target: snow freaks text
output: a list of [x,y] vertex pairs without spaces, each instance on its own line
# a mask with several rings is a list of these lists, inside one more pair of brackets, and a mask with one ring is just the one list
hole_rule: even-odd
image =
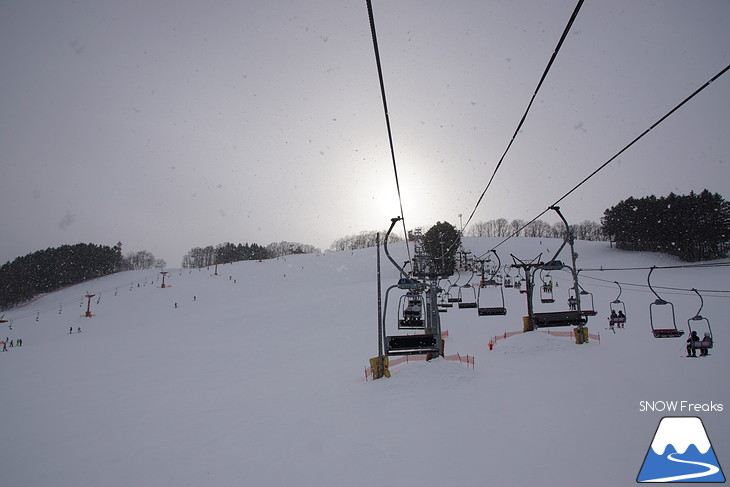
[[684,400],[679,401],[677,400],[668,401],[664,400],[652,401],[641,400],[639,404],[639,412],[667,412],[686,413],[709,412],[722,412],[724,408],[723,403],[715,403],[711,401],[708,403],[695,403]]

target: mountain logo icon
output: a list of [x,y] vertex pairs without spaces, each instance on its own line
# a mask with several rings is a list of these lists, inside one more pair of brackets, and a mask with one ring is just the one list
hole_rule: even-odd
[[687,482],[722,483],[726,480],[701,419],[697,417],[664,417],[660,421],[637,478],[637,482],[652,482],[656,483],[673,482]]

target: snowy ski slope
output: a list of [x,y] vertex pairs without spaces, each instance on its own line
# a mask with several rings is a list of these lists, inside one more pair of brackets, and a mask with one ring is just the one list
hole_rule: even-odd
[[[445,352],[475,355],[475,369],[450,361],[412,362],[392,367],[392,378],[366,382],[364,370],[377,351],[375,250],[293,256],[261,262],[244,262],[200,270],[170,270],[163,290],[156,270],[125,272],[52,293],[4,314],[13,326],[3,325],[2,338],[23,338],[23,345],[0,354],[0,485],[20,486],[320,486],[612,486],[633,484],[662,416],[701,416],[721,466],[730,467],[730,390],[727,386],[730,293],[706,292],[702,315],[711,319],[716,345],[708,358],[684,359],[685,338],[655,339],[650,334],[648,308],[654,297],[645,286],[648,270],[581,271],[581,284],[593,294],[598,315],[589,320],[590,333],[600,333],[600,340],[578,346],[570,339],[533,332],[498,341],[491,352],[487,346],[491,336],[522,329],[526,298],[513,289],[505,289],[507,317],[478,317],[476,310],[453,308],[442,315],[442,328],[449,331]],[[700,302],[688,289],[727,290],[728,268],[655,269],[652,284],[685,290],[660,290],[661,296],[675,304],[678,325],[685,331]],[[672,266],[682,264],[664,255],[617,251],[604,242],[576,242],[579,268]],[[525,259],[551,256],[561,244],[557,239],[512,239],[498,249],[503,263],[510,263],[509,253]],[[609,304],[618,293],[613,281],[625,282],[622,298],[627,308],[627,327],[614,333],[606,329]],[[568,272],[553,272],[556,302],[551,308],[536,301],[536,311],[565,310],[570,279]],[[646,411],[645,402],[678,401],[700,405],[699,410]],[[480,256],[501,240],[467,237],[463,246]],[[384,288],[396,282],[397,273],[383,256]],[[397,334],[394,294],[390,303],[388,333]],[[87,291],[96,294],[90,303],[94,318],[84,318]],[[399,261],[407,260],[403,243],[390,246]]]

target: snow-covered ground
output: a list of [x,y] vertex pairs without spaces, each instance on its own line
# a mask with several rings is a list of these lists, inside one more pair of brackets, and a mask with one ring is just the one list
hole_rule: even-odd
[[[442,328],[449,330],[445,352],[475,355],[475,369],[450,360],[416,361],[391,367],[392,378],[366,382],[364,369],[377,353],[375,250],[295,256],[261,262],[245,262],[200,270],[170,270],[163,290],[155,270],[120,273],[53,293],[5,314],[13,329],[3,325],[1,337],[22,338],[23,345],[0,354],[0,486],[29,486],[320,486],[616,486],[633,484],[662,416],[700,416],[722,467],[730,467],[730,389],[727,385],[730,293],[705,292],[703,315],[711,319],[716,345],[708,358],[684,359],[685,338],[656,339],[650,334],[649,305],[655,298],[646,287],[647,270],[581,272],[581,284],[592,293],[599,315],[589,320],[590,333],[600,333],[600,340],[577,346],[572,340],[536,332],[517,335],[487,347],[491,336],[522,329],[526,296],[505,288],[507,317],[479,317],[475,309],[452,309],[442,316]],[[689,289],[728,290],[727,267],[654,270],[652,284],[685,290],[659,290],[675,306],[678,325],[685,330],[700,301]],[[616,251],[605,242],[576,242],[579,268],[649,267],[681,264],[665,255]],[[510,263],[509,253],[527,259],[552,256],[561,243],[555,239],[512,239],[498,249],[503,263]],[[638,284],[622,286],[629,319],[625,330],[607,331],[607,311],[618,290],[613,281]],[[705,407],[722,404],[723,411],[646,412],[644,401],[685,401]],[[556,302],[551,309],[536,300],[536,310],[565,310],[570,279],[567,272],[554,272]],[[465,247],[479,256],[496,244],[499,239],[465,239]],[[384,288],[396,282],[397,273],[383,256]],[[97,294],[90,302],[94,318],[84,318],[87,291]],[[399,261],[407,260],[403,243],[390,246]],[[389,313],[388,334],[396,334],[395,314]]]

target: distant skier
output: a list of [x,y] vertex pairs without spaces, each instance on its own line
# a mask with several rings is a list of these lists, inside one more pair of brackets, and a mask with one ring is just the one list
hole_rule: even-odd
[[81,333],[81,329],[79,326],[77,329],[77,333]]
[[73,327],[71,326],[69,330],[69,334],[72,334],[73,332]]
[[2,342],[3,346],[3,350],[2,350],[3,352],[7,351],[7,347],[6,342]]

